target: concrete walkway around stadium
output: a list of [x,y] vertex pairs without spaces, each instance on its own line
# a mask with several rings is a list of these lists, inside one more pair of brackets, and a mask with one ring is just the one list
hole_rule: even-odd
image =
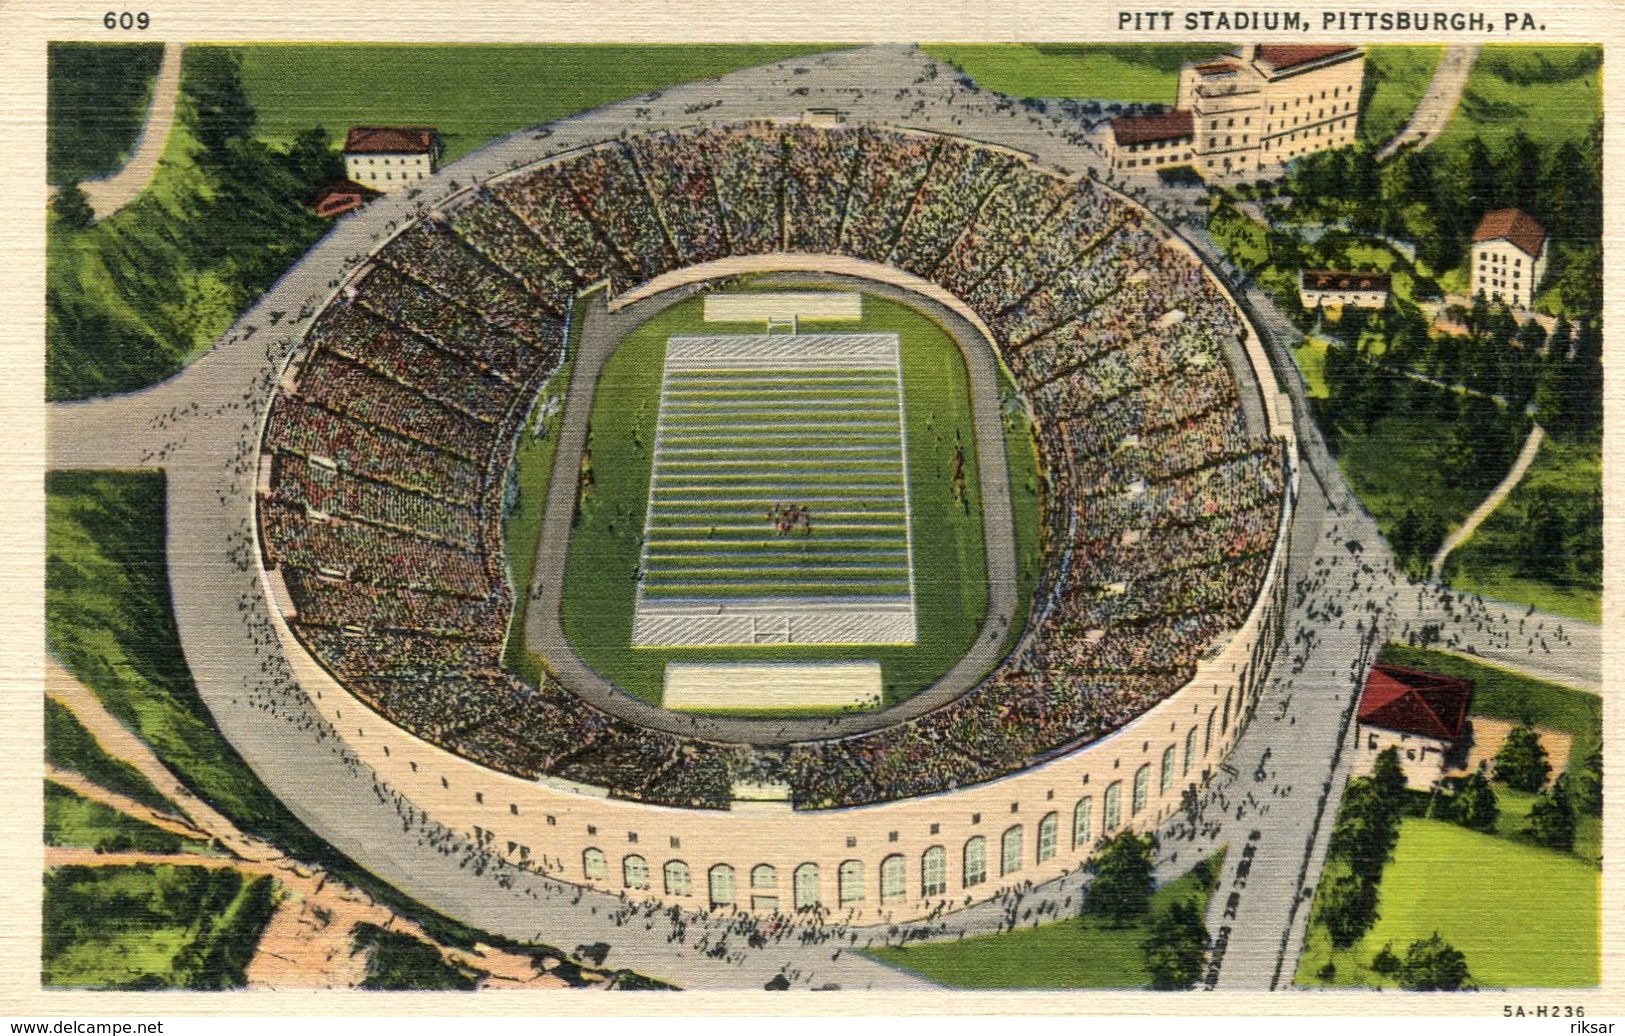
[[[948,71],[909,47],[872,46],[761,67],[623,102],[494,142],[407,191],[385,196],[343,220],[265,294],[209,352],[164,384],[111,399],[49,406],[48,449],[52,467],[105,468],[162,467],[168,484],[168,567],[176,624],[198,693],[229,740],[270,789],[319,836],[423,904],[491,932],[562,946],[607,943],[606,968],[624,967],[690,988],[755,988],[783,973],[795,987],[920,988],[928,983],[849,952],[858,936],[835,927],[770,933],[761,946],[727,933],[729,918],[683,917],[680,927],[656,907],[579,889],[501,864],[398,797],[349,755],[340,736],[315,717],[304,691],[291,677],[285,646],[274,633],[257,564],[253,501],[260,433],[267,403],[309,320],[355,268],[396,230],[478,181],[544,157],[633,131],[694,125],[697,110],[714,123],[799,114],[808,108],[837,108],[850,118],[955,133],[1028,151],[1046,164],[1078,171],[1101,163],[1084,134],[1058,116],[1033,112],[997,95],[965,90]],[[1244,907],[1261,934],[1255,943],[1232,935],[1218,981],[1225,987],[1265,989],[1282,958],[1283,935],[1307,913],[1294,908],[1319,873],[1306,871],[1303,823],[1275,804],[1261,819],[1281,862],[1256,862]],[[1270,748],[1279,769],[1288,750],[1326,770],[1332,743],[1297,730],[1282,738],[1260,717],[1241,739],[1237,762]],[[1599,669],[1600,631],[1571,624],[1572,634],[1553,648],[1581,668]],[[1335,711],[1341,703],[1272,682],[1259,715],[1284,699]],[[1339,504],[1348,498],[1334,465],[1307,465]],[[1316,641],[1313,664],[1334,672],[1356,656],[1333,658],[1331,641]],[[1295,553],[1286,580],[1314,579],[1314,553]],[[1295,390],[1292,401],[1302,440],[1313,423]],[[1291,355],[1271,352],[1284,379],[1295,376]],[[1298,508],[1308,516],[1312,490],[1306,477]],[[1274,872],[1293,876],[1275,884],[1262,881]],[[1187,867],[1195,842],[1176,864]]]
[[[569,544],[578,496],[580,466],[598,381],[605,363],[626,335],[659,312],[706,289],[708,281],[673,289],[608,313],[603,297],[593,300],[582,328],[543,516],[525,626],[526,643],[572,691],[605,710],[642,725],[684,735],[755,744],[775,744],[863,732],[923,714],[964,694],[997,664],[1016,603],[1016,547],[1001,406],[999,364],[989,345],[966,319],[934,301],[890,285],[849,275],[814,270],[783,274],[791,259],[764,255],[758,266],[763,274],[781,273],[788,281],[870,293],[926,312],[953,336],[965,360],[971,397],[982,508],[989,603],[982,629],[971,649],[932,685],[892,709],[811,719],[755,719],[673,713],[625,693],[597,673],[578,654],[563,631],[561,610]],[[861,273],[864,264],[831,258],[819,266]]]

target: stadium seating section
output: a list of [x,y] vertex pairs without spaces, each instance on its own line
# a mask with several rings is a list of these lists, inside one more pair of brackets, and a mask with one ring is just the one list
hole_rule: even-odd
[[[265,442],[273,466],[258,508],[266,560],[284,576],[299,638],[345,686],[402,727],[491,768],[528,777],[545,774],[606,788],[615,796],[683,807],[726,808],[735,780],[786,781],[799,809],[853,805],[944,790],[991,779],[1103,737],[1182,686],[1216,638],[1242,623],[1260,589],[1280,519],[1284,477],[1281,445],[1248,432],[1224,349],[1242,333],[1241,320],[1197,264],[1137,209],[1085,179],[1070,183],[1001,151],[941,136],[882,128],[760,124],[641,135],[563,158],[489,184],[395,237],[316,321],[295,374],[275,400]],[[1031,405],[1045,473],[1044,569],[1025,637],[996,671],[957,700],[917,718],[866,734],[774,747],[720,744],[644,728],[599,710],[551,679],[534,688],[503,671],[500,658],[513,599],[501,539],[506,472],[527,407],[560,360],[573,297],[588,284],[622,291],[664,272],[726,256],[819,252],[884,263],[933,282],[964,301],[983,319]]]

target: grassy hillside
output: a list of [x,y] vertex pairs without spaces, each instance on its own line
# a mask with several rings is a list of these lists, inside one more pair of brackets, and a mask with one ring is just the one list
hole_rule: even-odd
[[1444,47],[1431,45],[1378,45],[1367,48],[1364,91],[1359,124],[1359,140],[1378,148],[1397,135],[1415,111],[1442,59]]
[[284,141],[310,126],[322,126],[337,144],[350,125],[428,123],[442,132],[450,161],[511,132],[675,84],[719,76],[731,71],[832,49],[828,44],[541,45],[401,45],[369,44],[285,44],[244,46],[244,87],[258,114],[258,131],[263,140]]
[[1582,142],[1601,116],[1601,48],[1588,45],[1536,45],[1502,44],[1483,46],[1473,67],[1459,106],[1434,147],[1449,151],[1464,145],[1469,137],[1478,136],[1494,151],[1519,129],[1543,146],[1554,147],[1566,142]]
[[1172,105],[1175,99],[1179,68],[1183,63],[1223,52],[1230,46],[1224,43],[1167,45],[1029,44],[968,44],[936,43],[922,47],[929,56],[948,63],[971,77],[982,88],[1017,97],[1059,98]]
[[52,42],[47,45],[47,100],[46,104],[47,182],[56,186],[106,176],[120,169],[133,151],[150,103],[152,89],[162,58],[163,44],[125,44],[68,42]]

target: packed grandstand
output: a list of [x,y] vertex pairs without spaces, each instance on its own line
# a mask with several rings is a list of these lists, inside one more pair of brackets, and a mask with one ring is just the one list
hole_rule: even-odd
[[[389,240],[318,318],[268,417],[258,514],[264,559],[286,587],[290,625],[311,653],[349,689],[400,727],[482,765],[527,778],[545,775],[606,789],[616,797],[682,807],[728,808],[736,782],[787,784],[795,807],[815,809],[884,801],[988,781],[1106,736],[1189,682],[1201,658],[1244,622],[1262,586],[1281,523],[1286,474],[1283,445],[1249,423],[1226,352],[1245,331],[1239,315],[1198,264],[1137,208],[1086,179],[1064,179],[1007,151],[941,135],[879,127],[762,123],[635,135],[521,170],[480,187]],[[885,264],[940,286],[978,314],[1030,407],[1045,478],[1043,568],[1033,610],[1015,650],[975,688],[924,715],[865,733],[772,746],[712,741],[646,728],[593,706],[550,677],[531,687],[501,666],[513,600],[503,544],[503,503],[516,437],[539,388],[562,361],[575,297],[594,284],[618,294],[672,270],[725,258],[778,253],[829,254]]]

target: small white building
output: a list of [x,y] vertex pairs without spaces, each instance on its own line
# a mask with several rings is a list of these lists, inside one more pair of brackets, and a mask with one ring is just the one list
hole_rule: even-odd
[[1192,166],[1194,161],[1193,121],[1190,111],[1173,111],[1160,114],[1120,116],[1111,120],[1107,141],[1109,166],[1115,171],[1143,173],[1179,166]]
[[444,150],[438,132],[432,127],[352,127],[348,132],[343,152],[347,179],[381,193],[405,188],[433,173]]
[[1378,272],[1356,272],[1325,270],[1301,270],[1299,277],[1300,300],[1305,309],[1311,310],[1322,305],[1331,305],[1381,309],[1387,305],[1391,286],[1390,275]]
[[1529,215],[1515,207],[1487,212],[1473,234],[1471,259],[1473,295],[1481,293],[1489,300],[1499,300],[1516,309],[1530,309],[1545,270],[1547,238],[1546,230]]
[[1448,761],[1471,734],[1468,718],[1473,690],[1471,681],[1379,662],[1371,667],[1359,704],[1353,772],[1356,776],[1370,774],[1377,756],[1388,747],[1395,747],[1409,787],[1416,790],[1429,791],[1450,768]]

